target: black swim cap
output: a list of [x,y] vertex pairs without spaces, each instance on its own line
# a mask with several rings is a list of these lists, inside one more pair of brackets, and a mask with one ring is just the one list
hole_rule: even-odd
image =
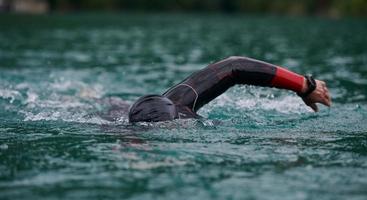
[[172,120],[178,117],[178,113],[174,104],[170,99],[161,95],[148,95],[141,97],[130,107],[129,114],[129,122],[152,122],[165,121]]

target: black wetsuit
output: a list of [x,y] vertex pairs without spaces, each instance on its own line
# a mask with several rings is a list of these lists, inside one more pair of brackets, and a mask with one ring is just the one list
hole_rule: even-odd
[[300,81],[304,79],[299,75],[281,68],[283,73],[284,71],[288,74],[280,73],[292,77],[290,78],[286,77],[284,82],[284,77],[276,80],[274,80],[278,73],[277,72],[280,67],[264,62],[244,57],[231,57],[216,63],[211,64],[207,67],[193,74],[180,83],[172,87],[162,95],[172,100],[178,109],[179,118],[194,118],[199,116],[196,113],[200,108],[224,92],[235,84],[245,84],[290,89],[296,92],[300,92]]

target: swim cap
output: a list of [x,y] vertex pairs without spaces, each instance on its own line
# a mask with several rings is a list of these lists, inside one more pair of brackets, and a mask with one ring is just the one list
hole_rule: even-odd
[[141,97],[130,107],[129,114],[129,122],[152,122],[165,121],[172,120],[178,117],[178,113],[176,107],[172,101],[166,97],[159,95],[148,95]]

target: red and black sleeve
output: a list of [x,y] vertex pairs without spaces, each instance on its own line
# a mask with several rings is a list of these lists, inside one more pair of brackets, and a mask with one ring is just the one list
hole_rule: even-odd
[[304,77],[300,75],[278,66],[257,60],[244,57],[231,57],[210,65],[203,69],[193,74],[180,83],[174,86],[167,91],[163,95],[169,98],[177,105],[187,107],[191,109],[195,112],[212,100],[223,93],[229,88],[236,84],[244,84],[269,87],[273,87],[291,90],[295,92],[301,92],[304,84]]

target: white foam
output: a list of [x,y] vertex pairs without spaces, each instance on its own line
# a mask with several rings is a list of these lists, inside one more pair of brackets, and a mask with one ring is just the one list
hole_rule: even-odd
[[[62,77],[72,78],[72,71],[63,72],[64,76],[58,77],[58,81],[51,83],[45,83],[40,87],[35,87],[26,83],[21,83],[15,86],[19,90],[0,89],[0,98],[10,99],[11,104],[16,99],[21,100],[24,106],[19,112],[24,115],[24,121],[54,121],[59,120],[67,122],[87,123],[96,124],[107,124],[112,123],[92,114],[97,112],[99,107],[98,106],[96,100],[102,97],[104,93],[102,85],[96,84],[88,84],[80,81],[66,80]],[[23,98],[21,91],[26,93]],[[70,72],[71,76],[67,76]]]
[[[290,94],[284,95],[274,98],[274,96],[271,92],[264,96],[263,92],[257,91],[251,95],[247,94],[240,94],[234,97],[233,92],[226,93],[217,98],[211,105],[210,107],[233,107],[246,110],[271,110],[286,114],[295,113],[300,113],[305,112],[311,110],[303,102],[298,96]],[[246,90],[251,91],[251,88],[248,87]],[[260,88],[254,88],[255,90]]]
[[37,101],[38,97],[39,96],[35,93],[30,91],[27,91],[27,97],[26,102],[27,104],[31,103],[35,103]]
[[101,125],[112,124],[112,123],[97,116],[88,117],[87,113],[80,112],[60,111],[42,111],[36,114],[35,114],[31,112],[22,111],[21,113],[23,113],[25,117],[23,121],[56,121],[60,120],[66,122],[86,123],[91,124],[96,124]]
[[0,89],[0,98],[7,99],[9,99],[9,102],[12,103],[18,98],[19,99],[23,98],[22,97],[21,93],[15,90],[5,89]]

